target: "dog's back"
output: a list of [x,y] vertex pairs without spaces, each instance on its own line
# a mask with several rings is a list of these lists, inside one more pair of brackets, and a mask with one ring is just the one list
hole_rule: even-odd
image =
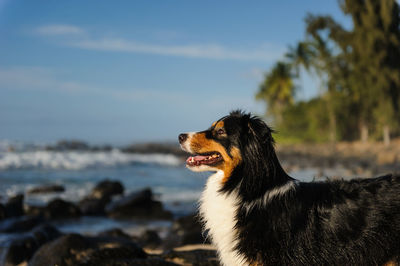
[[400,253],[400,176],[388,175],[380,178],[320,183],[299,183],[295,189],[280,197],[271,200],[268,204],[254,208],[249,211],[244,208],[238,209],[239,249],[253,260],[265,265],[383,265],[391,261],[398,261]]

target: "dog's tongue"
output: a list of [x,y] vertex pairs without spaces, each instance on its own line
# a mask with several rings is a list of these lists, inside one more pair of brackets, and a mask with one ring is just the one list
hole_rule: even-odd
[[185,161],[187,162],[200,161],[205,160],[208,156],[197,155],[195,156],[191,156]]

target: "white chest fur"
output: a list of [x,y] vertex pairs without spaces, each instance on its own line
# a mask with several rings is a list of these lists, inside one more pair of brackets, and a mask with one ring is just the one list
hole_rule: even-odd
[[209,234],[213,243],[216,245],[219,257],[222,263],[227,266],[243,265],[247,265],[245,258],[236,251],[234,249],[238,242],[236,238],[237,232],[234,228],[236,221],[236,214],[238,206],[238,201],[237,194],[234,192],[229,195],[226,195],[218,192],[221,187],[223,175],[223,172],[217,172],[208,178],[205,189],[202,194],[200,202],[200,212],[205,224],[205,228],[209,230]]

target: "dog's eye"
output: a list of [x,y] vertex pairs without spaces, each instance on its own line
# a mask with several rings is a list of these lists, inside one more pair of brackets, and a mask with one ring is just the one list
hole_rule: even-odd
[[217,132],[218,135],[221,135],[225,134],[225,130],[223,129],[218,129]]

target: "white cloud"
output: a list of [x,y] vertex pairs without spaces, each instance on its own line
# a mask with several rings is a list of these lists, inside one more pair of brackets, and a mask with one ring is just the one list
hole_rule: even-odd
[[200,58],[226,60],[251,61],[274,61],[280,58],[284,52],[284,47],[277,47],[273,45],[266,45],[255,47],[249,47],[240,49],[225,46],[218,44],[201,43],[183,44],[168,45],[157,43],[146,43],[135,40],[130,40],[122,38],[94,38],[90,34],[80,27],[69,25],[50,25],[37,28],[34,32],[39,35],[71,37],[74,35],[70,40],[64,38],[60,40],[60,44],[81,49],[102,51],[150,54],[169,56],[177,56],[191,58]]
[[131,41],[122,39],[103,39],[99,40],[83,40],[69,43],[69,45],[80,48],[89,50],[112,51],[138,53],[155,54],[160,55],[177,56],[195,58],[222,59],[228,59],[246,61],[273,61],[280,57],[280,54],[267,48],[263,48],[248,50],[237,50],[214,44],[200,44],[178,45],[164,45],[140,43],[135,41]]
[[69,25],[56,24],[52,25],[48,25],[39,27],[35,29],[35,33],[42,35],[80,35],[85,33],[85,32],[82,28],[75,26]]

